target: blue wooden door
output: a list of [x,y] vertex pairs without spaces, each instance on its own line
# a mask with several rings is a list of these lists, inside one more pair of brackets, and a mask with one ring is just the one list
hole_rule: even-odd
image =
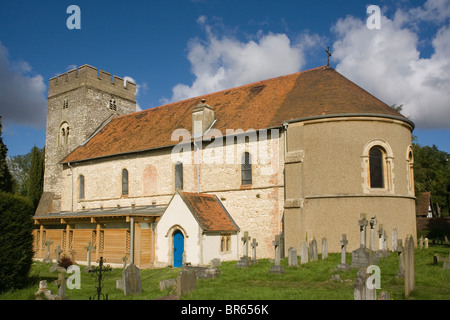
[[179,231],[177,231],[174,235],[174,239],[173,244],[174,242],[174,249],[173,247],[174,253],[174,267],[181,267],[182,265],[183,260],[184,244],[184,238],[183,234]]

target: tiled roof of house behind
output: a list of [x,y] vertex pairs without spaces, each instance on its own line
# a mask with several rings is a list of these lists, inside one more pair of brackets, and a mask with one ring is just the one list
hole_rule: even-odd
[[225,134],[227,129],[242,130],[280,127],[284,121],[321,116],[354,115],[365,115],[370,114],[397,118],[412,124],[409,120],[387,105],[331,68],[318,67],[313,69],[262,81],[193,98],[117,117],[112,120],[86,143],[76,149],[60,161],[65,163],[140,151],[175,145],[179,141],[171,141],[173,130],[183,128],[192,133],[192,111],[203,99],[214,109],[216,122],[214,128]]
[[183,199],[197,219],[204,230],[209,232],[228,231],[239,231],[239,229],[220,201],[215,195],[183,192],[179,192]]

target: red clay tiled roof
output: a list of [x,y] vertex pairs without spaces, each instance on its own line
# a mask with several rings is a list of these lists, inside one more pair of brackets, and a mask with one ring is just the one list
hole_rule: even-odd
[[239,229],[220,201],[215,195],[183,192],[178,192],[188,206],[193,214],[196,216],[199,223],[204,231],[213,232],[226,231],[233,232]]
[[216,123],[213,127],[225,134],[226,129],[240,129],[244,130],[280,127],[284,121],[320,116],[328,116],[348,114],[373,114],[399,118],[409,123],[409,120],[369,93],[344,77],[332,68],[317,67],[313,69],[275,78],[209,94],[121,116],[115,118],[85,144],[77,148],[62,160],[63,163],[72,162],[175,145],[179,142],[171,141],[172,132],[182,127],[192,133],[192,119],[191,114],[195,106],[205,99],[207,104],[214,108]]

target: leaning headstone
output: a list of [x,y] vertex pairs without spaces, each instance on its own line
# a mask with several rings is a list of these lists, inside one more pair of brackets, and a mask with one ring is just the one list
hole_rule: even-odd
[[58,274],[58,278],[56,281],[58,289],[57,301],[58,300],[66,300],[68,299],[65,294],[66,280],[65,275],[64,273],[60,273]]
[[176,281],[176,288],[177,296],[179,297],[191,291],[196,290],[196,280],[197,278],[195,270],[183,269],[185,270],[180,271]]
[[404,257],[405,265],[405,298],[409,297],[409,294],[414,290],[415,282],[415,277],[414,254],[414,241],[413,237],[410,235],[406,237],[405,245],[405,249],[404,247],[405,253]]
[[397,277],[401,278],[404,277],[405,272],[404,261],[404,255],[403,250],[402,239],[398,239],[397,242],[396,248],[397,250],[399,261],[399,269],[396,276]]
[[376,289],[374,288],[372,289],[368,288],[367,283],[368,276],[366,268],[362,268],[358,270],[354,283],[354,300],[376,300]]
[[274,273],[280,273],[278,274],[284,273],[284,269],[280,264],[280,259],[281,261],[280,255],[281,257],[280,248],[280,236],[278,235],[276,235],[273,244],[275,248],[275,265],[274,265],[271,267],[269,272]]
[[322,260],[327,259],[328,257],[328,243],[326,238],[322,238]]
[[252,250],[252,264],[256,264],[257,263],[256,254],[256,248],[258,245],[258,243],[257,243],[255,238],[254,237],[251,244]]
[[297,251],[297,249],[293,247],[290,247],[288,250],[288,265],[291,266],[298,266]]
[[241,238],[241,239],[243,243],[243,256],[238,260],[236,265],[234,266],[240,268],[245,268],[251,265],[251,261],[248,256],[248,245],[251,238],[251,237],[248,236],[248,232],[246,230],[244,233],[244,237]]
[[44,243],[46,247],[46,256],[43,260],[44,263],[52,263],[52,259],[50,257],[50,247],[52,243],[54,242],[47,238],[47,239]]
[[309,251],[308,244],[307,242],[303,242],[301,245],[301,264],[303,264],[308,263],[309,259],[308,254],[309,256]]
[[318,251],[316,238],[311,241],[310,248],[310,260],[313,261],[318,261]]
[[338,265],[336,269],[336,270],[347,271],[351,269],[351,268],[346,262],[346,247],[348,243],[348,241],[346,237],[346,234],[342,234],[342,240],[340,241],[341,249],[341,261]]
[[124,293],[125,295],[136,294],[140,294],[142,291],[142,286],[141,281],[140,270],[137,266],[133,264],[129,264],[122,272],[123,284]]

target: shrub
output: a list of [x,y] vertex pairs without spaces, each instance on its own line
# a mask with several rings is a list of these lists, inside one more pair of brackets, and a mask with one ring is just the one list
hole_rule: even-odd
[[27,199],[23,197],[2,192],[0,192],[0,288],[0,292],[21,288],[27,283],[29,272],[32,264],[33,250],[33,238],[32,234],[33,226],[32,216],[34,212],[31,202]]
[[65,268],[66,270],[69,266],[77,264],[69,257],[70,256],[64,255],[60,258],[60,262],[58,264],[59,266]]

